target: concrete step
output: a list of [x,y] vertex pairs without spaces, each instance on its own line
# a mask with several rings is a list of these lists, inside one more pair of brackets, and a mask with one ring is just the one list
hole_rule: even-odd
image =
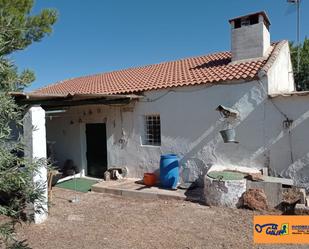
[[142,186],[139,183],[136,187],[131,181],[131,183],[125,184],[123,182],[117,186],[116,184],[112,184],[112,186],[105,186],[105,184],[101,182],[92,186],[92,187],[91,191],[110,194],[123,196],[127,197],[147,199],[162,199],[166,200],[170,199],[177,200],[185,200],[188,198],[185,194],[185,190],[179,190],[179,189],[175,191],[171,190],[161,189],[157,187],[146,188]]

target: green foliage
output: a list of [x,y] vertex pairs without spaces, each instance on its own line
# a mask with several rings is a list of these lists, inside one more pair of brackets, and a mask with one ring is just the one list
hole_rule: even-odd
[[33,4],[33,0],[0,0],[0,91],[18,91],[29,85],[34,79],[34,73],[29,70],[25,70],[19,74],[17,68],[11,60],[7,57],[14,52],[25,49],[28,46],[34,42],[38,42],[45,36],[52,32],[52,25],[56,22],[57,14],[55,10],[45,9],[41,11],[38,15],[32,16],[30,14]]
[[17,50],[21,50],[29,46],[33,42],[37,42],[41,40],[45,35],[51,33],[52,29],[52,24],[54,24],[57,18],[57,14],[54,10],[50,10],[46,9],[41,11],[38,15],[32,16],[29,15],[31,11],[33,4],[33,0],[0,0],[0,56],[9,54]]
[[43,37],[51,33],[53,25],[57,18],[57,13],[53,10],[46,9],[35,15],[30,15],[33,5],[33,0],[0,0],[0,218],[6,216],[10,218],[9,222],[0,223],[0,247],[4,246],[8,248],[29,248],[25,241],[16,241],[13,236],[15,223],[29,219],[26,211],[29,206],[42,199],[42,192],[45,183],[38,184],[33,182],[33,176],[37,171],[43,161],[30,162],[23,157],[23,145],[19,139],[13,138],[13,132],[12,128],[21,128],[23,108],[17,105],[14,100],[8,93],[11,91],[21,91],[34,80],[34,73],[28,69],[20,72],[10,57],[15,52],[23,49],[35,42],[41,41]]
[[[291,54],[291,58],[292,62],[295,81],[297,88],[297,90],[302,91],[304,91],[309,90],[309,39],[306,38],[303,43],[298,46],[293,44],[294,43],[290,43]],[[300,59],[299,70],[298,72],[297,61],[297,55],[298,47],[300,50]]]

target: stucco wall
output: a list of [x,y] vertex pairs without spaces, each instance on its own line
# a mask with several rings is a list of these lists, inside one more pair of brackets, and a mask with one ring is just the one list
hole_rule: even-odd
[[73,160],[76,165],[79,169],[83,169],[82,161],[83,163],[82,156],[82,146],[81,131],[80,133],[81,125],[77,122],[71,125],[71,116],[67,116],[64,118],[59,118],[60,114],[55,114],[53,118],[48,117],[46,122],[47,136],[47,141],[54,143],[53,148],[55,153],[55,157],[58,166],[62,167],[67,159]]
[[[128,106],[119,107],[93,106],[72,108],[64,114],[59,114],[51,120],[47,118],[47,136],[49,141],[56,141],[55,147],[56,157],[61,164],[67,159],[73,159],[76,164],[82,168],[86,168],[85,153],[85,123],[94,122],[104,122],[107,126],[108,166],[127,166],[131,177],[141,177],[144,172],[158,170],[161,153],[177,153],[181,159],[182,176],[186,180],[193,180],[204,173],[213,163],[239,165],[263,168],[267,161],[264,154],[253,157],[251,155],[264,144],[264,102],[266,95],[260,83],[254,82],[245,84],[234,84],[208,87],[204,86],[199,86],[158,91],[148,92],[144,99]],[[241,115],[240,120],[234,124],[240,144],[224,144],[218,131],[226,128],[225,123],[215,108],[220,104],[237,109]],[[143,117],[148,114],[160,114],[161,120],[161,130],[162,142],[160,147],[140,145],[143,134]]]
[[[266,110],[266,116],[268,127],[266,136],[269,145],[265,146],[269,149],[270,162],[270,166],[274,174],[285,177],[293,178],[297,184],[303,185],[308,188],[309,186],[309,134],[308,130],[309,124],[309,95],[301,96],[294,95],[290,96],[273,98],[272,102],[268,101],[268,106]],[[294,120],[290,128],[282,128],[283,122],[286,119],[285,114],[289,119]]]
[[[260,83],[255,81],[251,83],[208,87],[202,86],[183,88],[176,88],[171,91],[164,90],[153,92],[149,92],[143,100],[129,105],[117,107],[103,106],[88,106],[72,108],[65,113],[51,119],[47,118],[47,136],[49,141],[56,141],[55,147],[56,157],[62,165],[66,159],[72,159],[82,170],[87,168],[86,155],[85,123],[106,123],[107,131],[108,159],[108,166],[124,166],[129,168],[129,177],[141,177],[144,172],[158,171],[160,155],[164,153],[177,153],[180,158],[182,180],[189,181],[195,180],[205,173],[212,164],[243,166],[261,168],[267,166],[272,174],[281,176],[295,178],[299,184],[308,181],[309,171],[309,134],[307,130],[309,126],[309,96],[278,97],[271,99],[267,97]],[[226,124],[215,109],[219,104],[237,109],[240,114],[240,120],[233,124],[239,144],[224,144],[218,131],[226,128]],[[160,147],[142,145],[141,140],[143,133],[143,115],[160,113],[161,123],[162,143]],[[289,134],[289,129],[283,127],[283,122],[286,118],[283,113],[290,119],[294,120]]]
[[286,92],[290,92],[295,90],[292,65],[290,57],[290,51],[289,46],[287,41],[281,48],[279,53],[271,68],[269,70],[267,75],[268,77],[268,93],[270,94]]

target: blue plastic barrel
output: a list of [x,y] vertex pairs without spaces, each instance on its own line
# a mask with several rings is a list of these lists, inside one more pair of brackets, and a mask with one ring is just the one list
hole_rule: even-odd
[[173,154],[164,154],[166,155],[161,155],[160,162],[160,183],[162,187],[176,189],[177,187],[178,182],[179,178],[179,163],[177,155]]

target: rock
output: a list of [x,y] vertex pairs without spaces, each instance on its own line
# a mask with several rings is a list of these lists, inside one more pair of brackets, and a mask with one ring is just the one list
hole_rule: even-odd
[[245,177],[249,180],[254,181],[263,181],[263,177],[261,173],[250,173]]
[[261,189],[249,189],[242,195],[243,207],[245,207],[254,210],[266,210],[268,209],[267,198],[263,190]]
[[293,187],[291,188],[285,188],[283,191],[283,202],[290,203],[290,204],[297,203],[305,204],[305,200],[306,196],[305,191],[299,188]]

